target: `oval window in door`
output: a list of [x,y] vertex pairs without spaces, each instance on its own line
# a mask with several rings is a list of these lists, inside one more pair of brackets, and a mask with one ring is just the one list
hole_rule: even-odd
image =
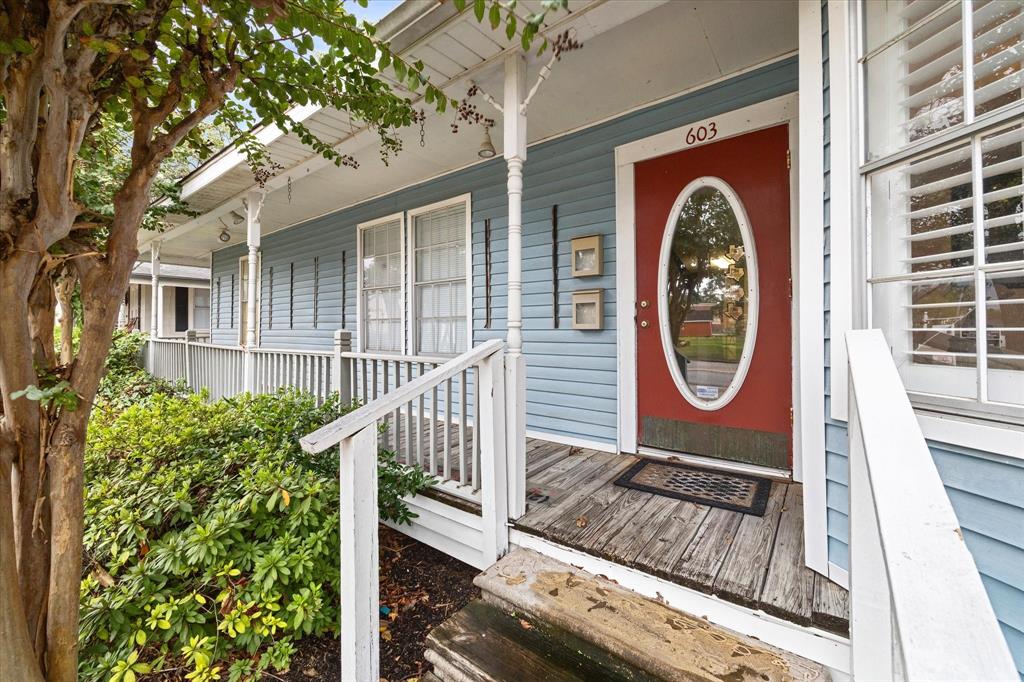
[[688,184],[679,195],[669,215],[662,244],[659,274],[659,308],[660,330],[668,368],[684,398],[698,409],[717,410],[729,403],[741,387],[750,363],[757,330],[757,278],[755,249],[745,210],[736,194],[726,182],[717,177],[701,177]]

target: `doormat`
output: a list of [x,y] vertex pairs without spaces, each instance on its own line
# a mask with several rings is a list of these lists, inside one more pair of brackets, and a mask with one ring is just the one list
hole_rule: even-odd
[[651,460],[641,460],[632,466],[615,481],[615,485],[640,490],[659,495],[763,517],[772,483],[769,479],[700,468],[680,463]]

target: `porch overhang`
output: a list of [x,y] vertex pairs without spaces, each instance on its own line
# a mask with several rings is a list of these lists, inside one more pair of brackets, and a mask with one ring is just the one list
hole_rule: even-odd
[[[585,48],[560,60],[531,103],[528,141],[531,145],[595,124],[793,54],[797,46],[797,3],[792,0],[769,0],[757,3],[727,2],[668,2],[664,0],[573,0],[570,13],[554,13],[541,33],[550,38],[571,30]],[[256,188],[266,192],[260,221],[263,235],[483,162],[476,154],[483,136],[479,126],[462,124],[456,134],[451,133],[453,111],[440,116],[421,104],[419,94],[406,92],[413,104],[428,111],[422,132],[417,126],[400,131],[404,149],[386,165],[380,158],[377,137],[364,124],[337,110],[298,106],[291,114],[361,165],[358,169],[336,167],[294,138],[270,126],[256,132],[281,170],[260,189],[241,155],[227,148],[183,180],[182,197],[200,214],[193,218],[181,217],[175,226],[158,235],[140,234],[140,252],[145,252],[159,238],[163,262],[205,266],[212,251],[245,242],[245,197]],[[471,12],[456,13],[452,3],[435,4],[409,1],[383,20],[379,28],[405,58],[423,60],[427,76],[451,97],[461,100],[473,82],[500,101],[502,94],[505,56],[520,50],[518,42],[476,21]],[[527,82],[532,84],[551,55],[526,55]],[[500,116],[479,95],[473,103],[500,126]],[[537,11],[540,0],[520,1],[521,12]],[[501,135],[492,136],[499,158],[503,153]]]

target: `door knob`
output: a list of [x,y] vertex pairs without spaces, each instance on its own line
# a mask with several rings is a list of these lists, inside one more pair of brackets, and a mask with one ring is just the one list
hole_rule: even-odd
[[640,326],[643,328],[647,328],[649,325],[649,321],[645,320],[643,320],[642,322],[641,320]]

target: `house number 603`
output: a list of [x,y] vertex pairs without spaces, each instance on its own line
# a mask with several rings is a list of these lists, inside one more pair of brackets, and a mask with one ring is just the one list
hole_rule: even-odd
[[704,142],[713,139],[717,136],[717,127],[715,122],[711,122],[706,125],[691,127],[687,132],[685,138],[685,142],[690,145],[700,142]]

